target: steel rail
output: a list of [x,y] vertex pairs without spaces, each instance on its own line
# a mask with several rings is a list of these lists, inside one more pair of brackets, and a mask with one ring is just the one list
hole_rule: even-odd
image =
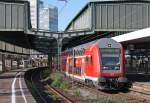
[[48,85],[46,85],[47,89],[50,91],[51,91],[58,96],[68,103],[74,103],[71,99],[66,96],[56,89]]
[[121,92],[115,94],[112,92],[113,93],[109,92],[111,93],[107,92],[109,93],[105,92],[104,92],[100,90],[98,90],[94,87],[90,87],[89,85],[84,85],[86,84],[77,81],[73,81],[77,84],[72,83],[75,85],[73,86],[79,86],[79,88],[83,88],[90,91],[95,94],[98,95],[102,95],[106,97],[120,96],[125,98],[126,99],[130,101],[133,101],[139,103],[139,102],[142,103],[150,103],[149,101],[139,96],[132,96],[132,95],[131,93],[130,95],[128,94],[132,92],[126,93],[122,93],[124,92],[119,93]]
[[[48,91],[51,91],[59,97],[61,98],[68,103],[74,103],[72,100],[60,92],[58,90],[47,84],[46,83],[46,87]],[[40,79],[42,80],[43,79],[41,73],[43,72],[40,72]]]

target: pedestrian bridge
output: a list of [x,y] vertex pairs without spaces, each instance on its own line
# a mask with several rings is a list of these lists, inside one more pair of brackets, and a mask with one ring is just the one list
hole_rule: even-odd
[[[82,35],[92,34],[90,30],[71,31],[67,32],[68,31],[58,32],[53,32],[42,30],[33,29],[31,25],[30,10],[30,5],[28,1],[24,1],[6,0],[1,0],[0,3],[0,41],[5,41],[6,46],[5,47],[8,47],[6,43],[8,43],[19,46],[25,48],[37,50],[42,52],[46,51],[46,52],[53,49],[49,47],[57,47],[59,41],[59,44],[66,43],[67,41],[69,39],[73,37],[78,37]],[[13,52],[15,51],[15,47],[14,49],[12,48],[11,52]],[[56,51],[57,48],[52,48],[55,49],[54,51]],[[63,38],[67,38],[67,40],[66,39],[62,40]],[[6,48],[5,49],[4,51],[8,49]],[[22,52],[22,49],[21,50]]]
[[1,0],[0,3],[0,29],[1,33],[3,31],[11,32],[12,31],[21,31],[27,34],[40,35],[41,35],[57,38],[62,38],[66,37],[82,35],[86,35],[88,31],[89,32],[91,31],[89,30],[85,31],[87,30],[81,31],[83,30],[76,32],[71,31],[69,32],[53,32],[42,30],[38,30],[32,29],[30,17],[30,9],[29,2],[27,1],[15,1]]
[[32,27],[31,26],[29,19],[30,19],[29,7],[29,3],[24,1],[18,2],[20,1],[15,2],[17,1],[13,2],[12,1],[10,2],[5,0],[1,0],[0,3],[0,15],[1,13],[0,18],[0,31],[23,31]]

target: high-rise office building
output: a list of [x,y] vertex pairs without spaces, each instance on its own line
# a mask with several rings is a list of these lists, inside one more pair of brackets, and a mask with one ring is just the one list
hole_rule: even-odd
[[30,3],[30,12],[31,20],[32,28],[35,29],[39,29],[51,31],[58,31],[58,8],[54,6],[50,5],[46,7],[44,7],[44,2],[41,0],[22,0],[25,1],[29,1]]
[[44,8],[40,8],[39,12],[40,10],[39,21],[39,28],[45,30],[54,31],[58,31],[58,8],[54,6],[50,5],[48,7]]
[[44,7],[43,1],[39,0],[28,0],[30,3],[30,11],[31,15],[30,13],[31,16],[31,20],[32,28],[36,28],[35,29],[39,28],[39,9]]

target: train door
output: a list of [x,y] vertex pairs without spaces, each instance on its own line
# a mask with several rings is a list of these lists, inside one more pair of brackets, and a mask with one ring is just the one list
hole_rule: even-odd
[[68,68],[67,71],[69,74],[73,74],[73,60],[74,59],[70,58],[69,57],[68,61],[67,65],[68,63],[67,68]]
[[68,57],[67,59],[66,66],[66,70],[64,72],[67,74],[65,75],[69,75],[69,73],[70,61]]
[[85,75],[83,74],[85,74],[84,67],[84,58],[82,58],[81,63],[81,75],[83,79],[85,79]]

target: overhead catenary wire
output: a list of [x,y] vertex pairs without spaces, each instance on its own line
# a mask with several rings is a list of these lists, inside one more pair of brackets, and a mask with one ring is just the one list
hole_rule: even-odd
[[[65,1],[64,5],[61,7],[58,13],[58,16],[61,14],[67,5],[69,1],[72,1],[70,0],[57,0],[60,1]],[[62,29],[60,28],[59,28],[60,30]]]
[[[59,10],[58,15],[59,16],[67,5],[70,0],[64,0],[65,1],[65,2],[61,9]],[[60,0],[62,1],[64,1],[62,0]]]

